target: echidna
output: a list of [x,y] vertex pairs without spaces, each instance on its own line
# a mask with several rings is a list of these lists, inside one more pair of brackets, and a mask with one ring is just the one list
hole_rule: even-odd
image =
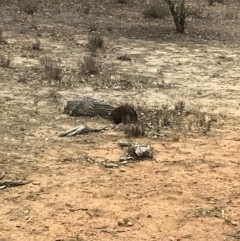
[[115,124],[124,123],[124,124],[129,123],[136,123],[138,120],[138,116],[136,112],[133,108],[132,106],[125,104],[113,109],[111,113],[111,115]]

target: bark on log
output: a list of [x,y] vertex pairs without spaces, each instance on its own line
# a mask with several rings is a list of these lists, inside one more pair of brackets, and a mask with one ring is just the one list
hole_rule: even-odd
[[92,117],[97,116],[110,120],[113,120],[111,113],[112,111],[115,107],[111,105],[106,103],[102,100],[97,99],[90,97],[86,97],[81,100],[67,101],[67,105],[64,109],[64,113],[66,113],[70,115],[71,116],[88,116]]

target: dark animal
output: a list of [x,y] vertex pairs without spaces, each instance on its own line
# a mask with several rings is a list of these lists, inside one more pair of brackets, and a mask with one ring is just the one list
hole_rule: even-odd
[[135,110],[130,105],[126,105],[126,104],[113,109],[111,113],[111,115],[115,124],[124,123],[122,124],[132,123],[136,123],[138,120],[138,116]]

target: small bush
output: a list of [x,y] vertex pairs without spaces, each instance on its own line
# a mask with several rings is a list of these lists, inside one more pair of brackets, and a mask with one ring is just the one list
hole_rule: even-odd
[[6,68],[10,68],[9,67],[11,61],[10,56],[6,56],[8,57],[1,55],[0,56],[0,67]]
[[41,42],[40,44],[40,40],[37,36],[36,38],[36,42],[32,44],[32,49],[35,50],[40,50],[41,49],[40,46]]
[[129,123],[124,126],[124,132],[126,137],[137,137],[144,136],[145,132],[144,129],[144,125],[140,122],[135,123],[137,124],[133,124]]
[[98,24],[97,23],[93,21],[94,22],[90,22],[89,24],[89,28],[88,26],[90,32],[94,32],[97,31],[98,27]]
[[38,1],[36,0],[19,0],[20,5],[22,2],[22,7],[25,13],[30,14],[28,15],[32,15],[37,12],[38,8]]
[[224,0],[208,0],[209,6],[212,6],[214,2],[222,4],[224,4]]
[[0,43],[4,43],[4,41],[5,41],[3,37],[3,32],[1,28],[0,30]]
[[40,59],[40,62],[44,69],[46,75],[49,79],[58,80],[56,81],[61,81],[62,77],[62,71],[61,60],[59,59],[56,61],[55,61],[51,58],[47,56],[45,56]]
[[129,1],[127,0],[116,0],[116,2],[121,4],[125,4]]
[[162,130],[165,129],[170,129],[179,131],[182,130],[183,126],[183,118],[185,114],[185,104],[183,101],[179,101],[172,107],[171,107],[167,105],[162,105],[161,107],[157,106],[157,108],[151,109],[143,105],[138,107],[137,109],[139,114],[140,120],[142,130],[144,130],[145,135],[161,135]]
[[8,42],[4,39],[3,35],[3,31],[0,27],[0,44],[8,44]]
[[104,43],[104,42],[103,38],[99,35],[97,34],[95,34],[88,37],[88,42],[87,47],[88,47],[90,51],[95,51],[99,48],[102,48]]
[[28,81],[28,75],[27,71],[23,71],[25,72],[20,73],[18,78],[18,82],[23,83],[27,83]]
[[89,56],[84,56],[82,66],[82,71],[86,74],[96,74],[98,71],[98,69],[95,59]]
[[157,18],[162,19],[170,15],[169,9],[165,2],[166,1],[160,0],[152,0],[146,4],[143,13],[144,17],[149,18]]
[[90,6],[86,5],[87,6],[84,6],[83,10],[84,14],[87,14],[85,15],[89,14],[90,10]]

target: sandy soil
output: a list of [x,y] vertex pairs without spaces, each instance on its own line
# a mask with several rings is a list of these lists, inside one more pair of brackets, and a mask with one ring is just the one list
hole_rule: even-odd
[[[0,241],[25,240],[53,240],[57,241],[94,240],[192,240],[196,241],[211,240],[233,241],[240,237],[240,151],[239,100],[240,92],[239,3],[217,4],[209,8],[206,3],[201,3],[203,18],[192,17],[188,19],[187,32],[183,35],[175,33],[171,17],[163,20],[144,19],[141,13],[143,8],[142,2],[129,0],[128,4],[118,4],[114,1],[40,1],[37,14],[31,16],[19,11],[19,7],[12,1],[1,1],[0,19],[4,38],[7,42],[0,45],[0,53],[4,56],[10,55],[11,60],[9,68],[0,68],[0,173],[1,183],[8,181],[33,181],[25,185],[0,189]],[[172,105],[179,100],[185,101],[187,108],[197,110],[214,116],[215,120],[207,133],[169,130],[180,140],[144,137],[135,139],[138,143],[150,144],[154,151],[153,159],[129,164],[115,169],[108,169],[101,164],[105,161],[116,161],[127,151],[118,145],[118,141],[126,138],[123,131],[113,127],[109,121],[96,118],[79,117],[73,118],[62,113],[67,100],[79,99],[85,96],[91,96],[102,99],[114,105],[127,102],[152,108],[167,104]],[[89,54],[86,46],[88,35],[94,27],[104,38],[104,48],[94,53],[101,72],[95,75],[86,75],[81,72],[81,63],[84,55]],[[39,59],[46,54],[62,61],[63,78],[61,83],[47,80]],[[93,126],[108,126],[106,131],[81,136],[60,138],[58,134],[83,123]],[[40,36],[41,50],[33,50],[32,45],[35,41],[36,34]],[[117,57],[127,53],[131,58],[132,62],[118,61]],[[83,13],[87,5],[90,9],[89,14]]]

